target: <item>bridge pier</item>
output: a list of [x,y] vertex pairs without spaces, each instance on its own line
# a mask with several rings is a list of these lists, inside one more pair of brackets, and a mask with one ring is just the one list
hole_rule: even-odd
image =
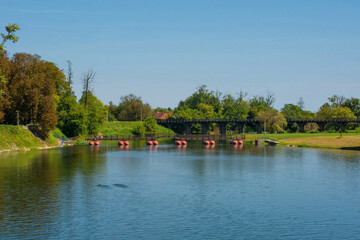
[[191,125],[193,124],[189,123],[184,124],[185,126],[185,133],[186,135],[190,135],[191,133]]
[[262,130],[261,123],[255,123],[255,126],[257,134],[261,134],[262,132]]
[[202,134],[205,135],[208,133],[208,124],[206,123],[201,123]]
[[326,122],[319,122],[317,123],[319,127],[319,132],[323,132],[325,129]]
[[221,135],[226,135],[226,124],[219,124],[220,132]]
[[244,131],[243,132],[244,124],[243,123],[239,123],[237,124],[238,134],[242,134]]
[[299,122],[297,123],[298,125],[300,134],[301,133],[305,133],[305,129],[304,126],[305,128],[305,123],[303,122]]
[[340,132],[344,132],[345,130],[345,128],[348,123],[344,122],[339,122],[338,125],[339,123],[339,128]]

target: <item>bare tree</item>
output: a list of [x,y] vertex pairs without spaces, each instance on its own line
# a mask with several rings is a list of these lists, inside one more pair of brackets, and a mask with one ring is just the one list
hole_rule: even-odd
[[302,110],[305,108],[305,104],[303,99],[304,98],[300,97],[297,103],[298,107],[300,107],[301,111]]
[[87,100],[89,92],[91,93],[92,92],[92,88],[91,87],[95,77],[96,73],[96,72],[91,69],[89,69],[85,74],[84,72],[83,79],[83,92],[85,96],[84,101],[84,108],[86,108],[87,104]]
[[275,98],[274,94],[270,91],[268,89],[267,94],[267,95],[265,99],[266,106],[271,107],[273,107],[273,105],[275,102]]
[[69,60],[67,60],[67,69],[68,67],[67,74],[67,81],[70,88],[72,87],[73,81],[72,82],[73,77],[72,66],[72,62]]

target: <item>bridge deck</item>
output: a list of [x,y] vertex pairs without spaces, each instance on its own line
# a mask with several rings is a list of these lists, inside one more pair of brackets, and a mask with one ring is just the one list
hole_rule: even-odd
[[[98,138],[92,137],[90,136],[85,139],[89,141],[94,140],[120,141],[133,140],[143,140],[150,141],[161,138],[169,138],[183,140],[189,141],[194,140],[230,140],[234,139],[234,136],[230,135],[221,135],[199,134],[193,134],[189,135],[175,134],[157,134],[155,135],[136,136],[132,135],[118,136],[117,135],[111,136],[103,136],[102,138]],[[243,134],[236,138],[239,139],[245,139],[245,135]]]

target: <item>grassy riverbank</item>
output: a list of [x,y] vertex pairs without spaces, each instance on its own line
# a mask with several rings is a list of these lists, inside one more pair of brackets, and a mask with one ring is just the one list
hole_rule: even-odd
[[282,145],[294,145],[300,147],[330,148],[337,149],[360,149],[360,133],[343,133],[343,135],[340,139],[340,133],[328,133],[322,132],[324,133],[297,133],[275,134],[269,134],[249,135],[252,137],[267,137],[271,139],[276,140]]
[[35,137],[29,130],[25,129],[21,126],[0,125],[0,151],[26,150],[57,146],[58,142],[55,137],[50,134],[48,138],[44,141],[41,140]]
[[[113,122],[107,122],[102,125],[99,130],[103,136],[116,135],[133,135],[132,131],[136,125],[141,122],[135,121],[115,121]],[[158,134],[173,133],[174,133],[172,130],[159,125],[156,125],[156,129]]]

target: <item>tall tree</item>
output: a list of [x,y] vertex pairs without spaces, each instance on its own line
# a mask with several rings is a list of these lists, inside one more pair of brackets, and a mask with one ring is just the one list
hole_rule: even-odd
[[141,97],[138,97],[133,94],[128,94],[130,95],[123,96],[121,97],[121,101],[119,105],[119,111],[118,120],[123,121],[136,121],[141,120],[152,115],[152,111],[150,105],[148,104],[144,104],[141,99]]
[[11,60],[11,67],[6,77],[8,81],[7,88],[7,95],[9,100],[9,104],[5,111],[5,121],[9,124],[16,124],[17,120],[16,111],[19,112],[21,124],[36,123],[41,125],[44,132],[46,133],[55,127],[57,120],[55,107],[57,100],[61,95],[66,87],[65,77],[61,70],[56,67],[53,63],[41,60],[40,56],[23,53],[16,53]]
[[69,60],[65,61],[67,62],[67,82],[70,88],[72,88],[73,80],[72,62]]
[[302,110],[304,110],[305,106],[305,105],[304,101],[302,97],[300,97],[297,103],[297,106]]
[[82,98],[80,100],[80,104],[84,105],[85,103],[85,96],[87,99],[87,103],[86,112],[87,122],[86,122],[88,134],[93,135],[97,134],[101,125],[105,122],[106,118],[106,112],[107,112],[104,104],[94,95],[90,92],[86,94],[88,95],[83,94]]
[[1,33],[2,41],[0,44],[0,54],[4,51],[5,45],[6,42],[9,41],[13,41],[11,42],[16,43],[18,41],[19,37],[15,35],[15,32],[21,29],[19,27],[18,25],[14,23],[15,24],[10,24],[5,27],[6,33],[7,34]]
[[344,105],[346,107],[347,107],[354,113],[357,118],[360,118],[360,100],[357,98],[353,98],[353,97],[350,99],[346,99]]
[[266,126],[266,131],[268,131],[272,133],[276,133],[283,132],[284,130],[284,128],[287,124],[286,120],[282,113],[281,113],[274,109],[269,108],[269,109],[258,112],[257,118],[263,121]]
[[328,99],[330,102],[332,107],[340,107],[344,106],[344,105],[346,98],[344,96],[334,95],[333,96],[328,98]]
[[92,69],[89,69],[85,74],[84,72],[83,79],[83,88],[84,104],[84,108],[86,108],[87,107],[88,97],[89,94],[92,93],[92,84],[96,75],[96,71],[95,73]]

